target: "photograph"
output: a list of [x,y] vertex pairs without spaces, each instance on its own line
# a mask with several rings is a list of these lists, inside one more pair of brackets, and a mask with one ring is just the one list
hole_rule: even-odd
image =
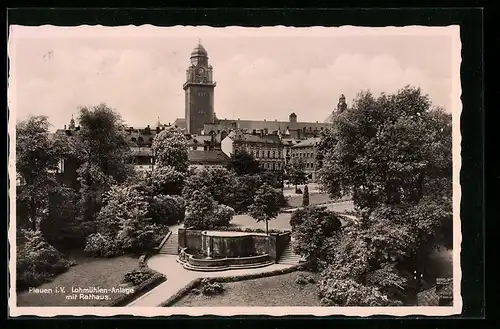
[[8,45],[9,73],[8,81],[10,213],[9,306],[11,315],[127,315],[150,316],[187,315],[334,315],[357,316],[384,315],[456,315],[462,311],[460,251],[461,246],[460,189],[461,40],[459,26],[357,27],[293,27],[132,26],[34,26],[10,25]]

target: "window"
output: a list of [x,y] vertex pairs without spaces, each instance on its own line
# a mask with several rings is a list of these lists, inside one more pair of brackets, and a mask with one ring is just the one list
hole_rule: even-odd
[[267,153],[267,157],[270,158],[270,152],[268,149]]

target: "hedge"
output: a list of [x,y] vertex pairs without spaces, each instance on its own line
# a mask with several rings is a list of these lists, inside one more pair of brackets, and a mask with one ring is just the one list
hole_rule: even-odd
[[111,302],[109,306],[125,306],[131,302],[136,299],[155,288],[159,285],[167,280],[166,276],[151,269],[147,267],[147,262],[148,254],[144,254],[139,257],[138,264],[138,268],[147,268],[154,273],[154,275],[150,278],[134,288],[134,292],[130,294],[125,294],[120,296],[116,298]]
[[200,284],[203,279],[207,279],[211,282],[235,282],[247,280],[274,276],[286,274],[305,269],[307,265],[304,263],[302,264],[296,265],[286,268],[267,272],[255,273],[243,275],[220,277],[213,277],[203,278],[203,277],[192,280],[191,282],[168,299],[159,305],[161,307],[169,307],[173,305],[179,301],[183,297]]

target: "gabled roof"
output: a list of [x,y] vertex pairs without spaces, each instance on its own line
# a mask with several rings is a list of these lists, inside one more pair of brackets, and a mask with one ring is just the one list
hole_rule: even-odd
[[199,150],[201,151],[190,150],[189,152],[188,150],[188,158],[190,162],[194,162],[195,163],[199,162],[212,163],[226,163],[230,161],[230,158],[220,150],[204,151]]

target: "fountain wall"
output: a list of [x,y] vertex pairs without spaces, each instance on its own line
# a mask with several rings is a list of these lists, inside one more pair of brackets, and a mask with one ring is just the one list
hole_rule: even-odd
[[179,228],[178,233],[179,248],[183,249],[186,248],[189,252],[216,258],[227,257],[231,258],[244,257],[253,257],[268,254],[271,261],[277,261],[277,260],[290,240],[290,232],[280,233],[273,233],[268,236],[262,234],[242,232],[223,232],[195,230]]

